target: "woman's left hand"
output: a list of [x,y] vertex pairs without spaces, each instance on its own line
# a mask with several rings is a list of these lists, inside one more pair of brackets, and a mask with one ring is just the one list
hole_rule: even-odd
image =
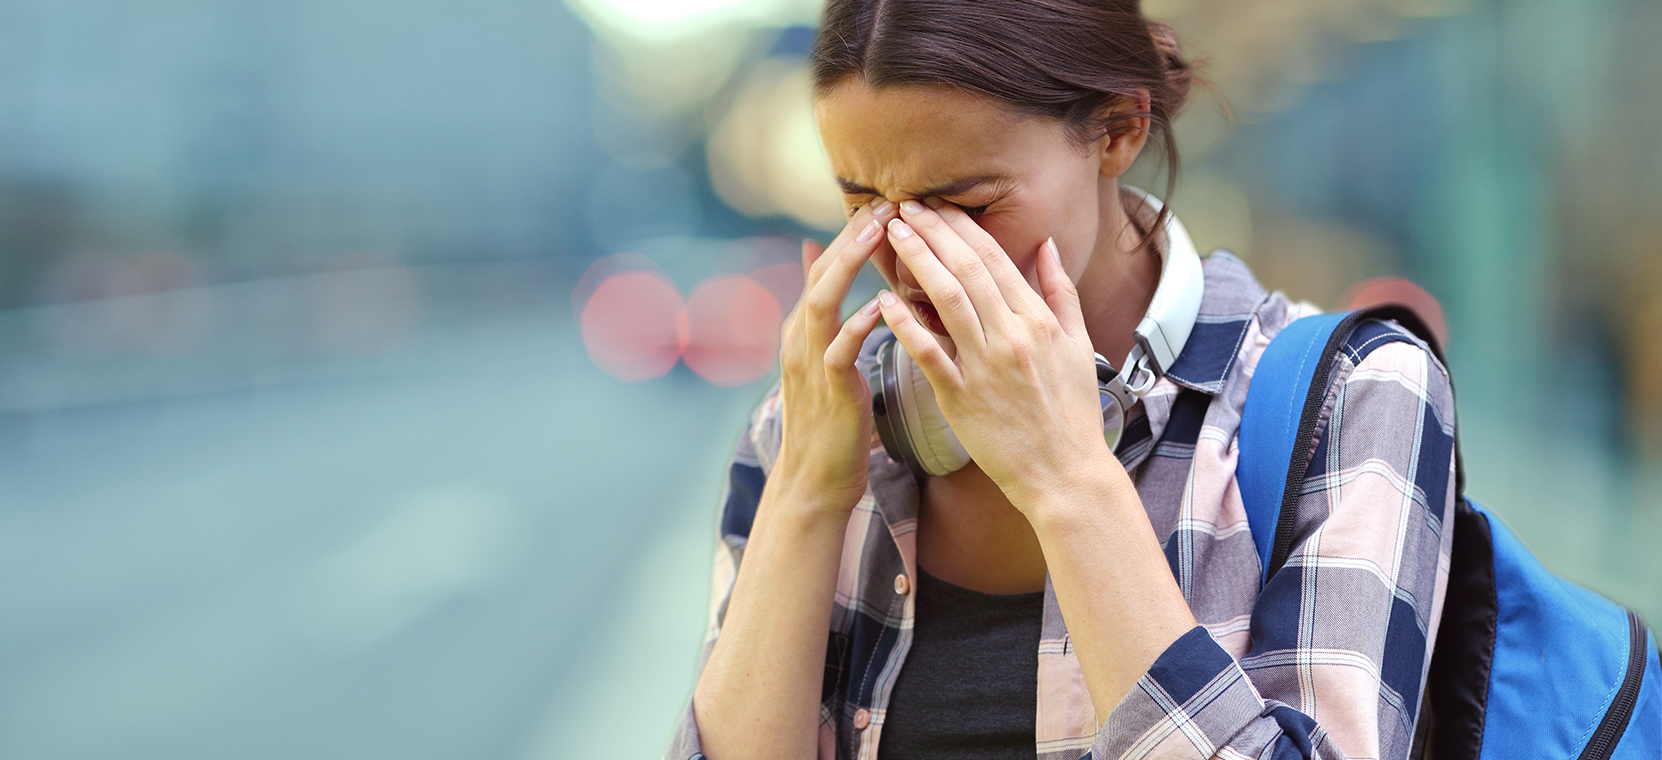
[[930,298],[956,348],[957,358],[948,355],[935,337],[896,296],[885,294],[879,299],[884,319],[932,385],[944,416],[975,462],[1023,512],[1051,497],[1066,497],[1089,479],[1101,477],[1107,464],[1124,476],[1103,438],[1093,348],[1084,323],[1078,293],[1063,268],[1053,240],[1042,243],[1037,266],[1039,292],[1035,292],[997,242],[962,210],[948,203],[934,210],[915,200],[901,203],[902,216],[888,223],[888,240]]

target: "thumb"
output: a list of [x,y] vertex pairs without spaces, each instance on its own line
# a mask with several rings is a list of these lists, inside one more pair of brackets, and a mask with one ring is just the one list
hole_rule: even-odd
[[1079,345],[1090,346],[1090,339],[1087,332],[1076,287],[1061,265],[1058,251],[1054,239],[1050,237],[1041,247],[1037,270],[1041,294],[1059,322],[1064,332]]

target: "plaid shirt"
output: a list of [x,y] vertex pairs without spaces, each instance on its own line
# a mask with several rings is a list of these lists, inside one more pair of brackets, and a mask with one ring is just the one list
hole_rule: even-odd
[[[1392,323],[1367,323],[1352,336],[1334,367],[1318,438],[1304,483],[1293,551],[1285,566],[1265,586],[1235,477],[1238,425],[1252,372],[1269,339],[1292,320],[1316,310],[1262,290],[1242,261],[1220,252],[1204,262],[1205,286],[1200,317],[1180,358],[1135,410],[1119,449],[1178,584],[1199,624],[1169,647],[1105,719],[1097,717],[1053,590],[1047,580],[1037,674],[1036,754],[1042,760],[1093,758],[1404,758],[1409,752],[1448,573],[1453,502],[1453,398],[1446,372],[1417,341]],[[828,638],[820,727],[820,757],[873,759],[878,755],[889,698],[913,637],[916,584],[902,581],[915,575],[918,488],[907,468],[890,460],[878,444],[870,457],[870,488],[850,516]],[[717,637],[761,491],[780,445],[780,404],[777,387],[760,404],[736,447],[724,498],[704,659]],[[666,757],[675,760],[703,757],[690,704]],[[885,334],[867,341],[868,358]]]

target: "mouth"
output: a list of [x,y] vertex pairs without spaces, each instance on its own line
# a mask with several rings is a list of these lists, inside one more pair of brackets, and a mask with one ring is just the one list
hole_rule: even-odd
[[942,337],[950,337],[937,311],[931,302],[924,298],[914,298],[911,302],[921,321],[933,332]]

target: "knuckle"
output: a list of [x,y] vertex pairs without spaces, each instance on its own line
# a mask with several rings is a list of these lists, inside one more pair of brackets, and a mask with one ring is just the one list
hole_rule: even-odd
[[822,289],[817,289],[805,299],[810,313],[816,316],[820,316],[840,306],[840,299],[834,299],[833,295]]
[[1023,336],[1014,336],[1009,339],[1006,345],[1006,350],[1011,358],[1020,366],[1025,367],[1031,365],[1035,357],[1035,348],[1031,341]]
[[966,307],[968,303],[967,297],[964,291],[959,288],[953,288],[941,294],[938,300],[940,306],[950,310],[960,310]]
[[829,250],[826,254],[822,254],[808,269],[806,274],[805,283],[806,287],[811,287],[823,277],[824,273],[829,266],[834,256]]

